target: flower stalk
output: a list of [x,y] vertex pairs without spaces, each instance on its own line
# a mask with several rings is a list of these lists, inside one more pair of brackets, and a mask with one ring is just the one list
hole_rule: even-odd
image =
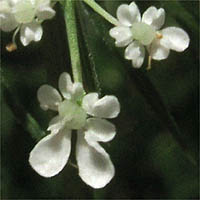
[[64,9],[66,28],[68,41],[69,45],[71,61],[73,77],[75,82],[82,82],[82,74],[80,56],[79,47],[78,43],[77,30],[76,24],[75,7],[75,1],[71,0],[67,0],[65,4],[65,9]]
[[93,0],[82,0],[95,11],[109,22],[114,25],[118,25],[118,23],[117,19],[112,16],[101,7]]

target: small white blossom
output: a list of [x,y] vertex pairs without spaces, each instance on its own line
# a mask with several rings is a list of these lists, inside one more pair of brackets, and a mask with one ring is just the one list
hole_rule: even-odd
[[71,150],[71,134],[72,130],[77,130],[76,158],[80,176],[84,182],[94,188],[103,188],[113,177],[115,172],[114,167],[107,152],[102,148],[99,142],[107,142],[113,139],[116,133],[115,126],[104,118],[113,118],[117,117],[120,111],[120,106],[118,100],[115,96],[105,96],[99,99],[98,94],[94,93],[85,94],[81,83],[73,83],[69,74],[67,73],[62,73],[59,79],[59,89],[62,95],[54,88],[48,85],[41,86],[38,91],[38,99],[42,108],[45,110],[50,109],[58,112],[58,115],[56,116],[50,121],[48,129],[51,133],[38,142],[31,152],[29,159],[30,164],[36,172],[45,177],[51,177],[59,173],[64,167],[68,161]]
[[117,47],[123,47],[127,46],[125,50],[125,58],[132,61],[133,67],[138,68],[142,65],[144,60],[145,54],[145,47],[146,47],[152,59],[157,60],[167,59],[170,49],[179,52],[184,51],[188,47],[190,39],[187,33],[183,29],[175,27],[168,27],[161,30],[159,29],[163,26],[165,19],[165,12],[163,8],[158,9],[152,6],[147,9],[141,17],[140,12],[136,4],[133,2],[128,5],[127,4],[123,4],[118,7],[117,12],[118,25],[110,30],[110,36],[116,40],[115,43]]
[[43,33],[43,30],[41,24],[44,20],[52,18],[55,14],[55,12],[51,7],[51,1],[49,0],[0,0],[0,29],[3,31],[8,32],[12,31],[16,28],[16,31],[13,36],[13,43],[15,43],[15,36],[19,30],[20,28],[20,39],[23,45],[26,46],[32,41],[40,41]]

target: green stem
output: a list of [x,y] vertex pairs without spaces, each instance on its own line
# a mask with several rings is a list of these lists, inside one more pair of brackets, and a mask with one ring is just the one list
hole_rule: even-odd
[[93,0],[82,0],[88,5],[95,11],[103,17],[109,22],[114,25],[118,25],[118,22],[116,18],[115,18],[107,12],[102,8]]
[[64,14],[65,12],[65,18],[66,28],[69,46],[70,52],[71,61],[73,77],[75,82],[82,82],[82,74],[80,57],[78,41],[77,32],[76,22],[75,9],[75,1],[71,0],[66,0]]

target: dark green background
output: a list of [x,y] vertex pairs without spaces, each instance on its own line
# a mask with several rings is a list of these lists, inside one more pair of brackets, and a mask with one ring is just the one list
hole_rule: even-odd
[[[78,28],[85,89],[89,92],[98,91],[100,95],[111,94],[118,96],[121,106],[121,112],[118,118],[113,120],[117,128],[117,134],[113,141],[103,145],[111,157],[116,169],[115,177],[104,189],[94,190],[81,181],[75,168],[68,164],[60,174],[52,178],[47,179],[40,176],[32,170],[28,163],[29,153],[39,139],[45,135],[49,120],[56,114],[52,112],[45,112],[40,109],[36,96],[37,89],[43,84],[47,83],[56,87],[59,75],[64,71],[71,72],[69,52],[67,43],[63,11],[60,5],[56,5],[56,18],[43,22],[44,34],[42,40],[37,43],[32,43],[27,47],[22,47],[18,38],[18,50],[11,53],[6,52],[5,47],[11,40],[12,34],[1,33],[1,199],[40,199],[95,198],[106,199],[110,198],[147,199],[163,198],[190,199],[199,197],[199,173],[198,169],[199,125],[199,12],[199,1],[177,1],[135,1],[142,13],[151,5],[164,8],[166,12],[166,22],[164,26],[177,26],[182,28],[189,34],[191,41],[188,49],[181,53],[171,51],[168,59],[161,61],[153,61],[151,71],[145,71],[147,63],[146,59],[142,68],[138,70],[133,69],[130,62],[123,58],[124,49],[114,47],[114,41],[109,35],[109,30],[112,26],[83,3],[77,1],[77,24]],[[117,6],[127,1],[99,1],[100,5],[115,17]],[[70,158],[75,163],[74,148]],[[75,146],[76,134],[73,134],[73,146]]]

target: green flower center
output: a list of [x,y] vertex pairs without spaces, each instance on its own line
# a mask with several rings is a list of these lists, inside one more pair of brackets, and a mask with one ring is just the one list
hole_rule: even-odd
[[87,114],[86,113],[81,106],[76,103],[69,100],[64,100],[63,102],[59,104],[58,109],[59,115],[64,118],[65,122],[65,126],[70,129],[79,129],[85,126]]
[[156,35],[156,32],[153,27],[149,25],[142,22],[138,22],[133,24],[131,29],[132,31],[133,37],[134,39],[139,41],[140,42],[144,45],[148,45],[152,42]]

